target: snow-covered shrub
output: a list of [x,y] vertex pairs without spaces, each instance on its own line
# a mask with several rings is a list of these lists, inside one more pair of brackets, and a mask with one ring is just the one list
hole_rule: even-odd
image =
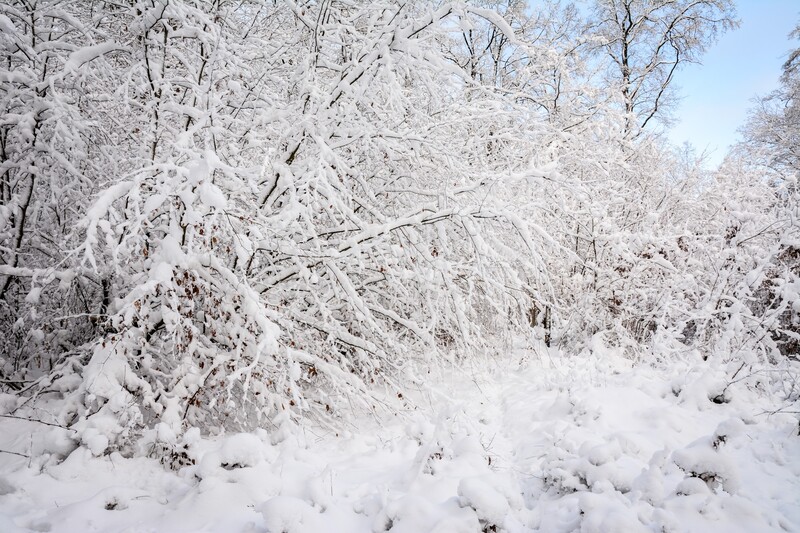
[[[77,430],[76,438],[97,454],[111,449],[138,450],[132,442],[146,432],[155,454],[174,446],[178,464],[183,454],[176,436],[192,425],[213,432],[264,425],[279,434],[287,419],[305,415],[340,416],[344,407],[374,408],[381,385],[400,398],[404,383],[416,375],[415,365],[467,356],[516,330],[525,332],[535,281],[547,282],[538,248],[545,232],[533,234],[494,189],[525,161],[523,134],[502,151],[502,137],[521,128],[512,102],[447,62],[448,34],[473,21],[515,40],[513,30],[496,13],[463,5],[415,4],[414,9],[363,2],[307,7],[187,0],[110,6],[95,25],[110,44],[69,57],[100,58],[108,96],[94,108],[112,165],[92,177],[98,193],[78,209],[70,227],[75,246],[64,258],[75,278],[95,280],[97,287],[87,300],[93,326],[80,345],[54,356],[53,369],[33,386],[42,399],[63,396],[60,422]],[[117,46],[126,53],[106,57]],[[155,440],[147,429],[161,427]],[[453,157],[467,149],[472,157]]]

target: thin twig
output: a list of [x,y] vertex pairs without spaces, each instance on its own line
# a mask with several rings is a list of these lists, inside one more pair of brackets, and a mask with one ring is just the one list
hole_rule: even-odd
[[68,429],[67,427],[58,424],[46,422],[41,420],[18,416],[5,414],[0,414],[0,417],[15,419],[26,421],[39,423],[45,425],[62,428],[63,429]]
[[5,450],[0,449],[0,453],[5,453],[19,456],[21,457],[30,459],[30,456],[17,452]]

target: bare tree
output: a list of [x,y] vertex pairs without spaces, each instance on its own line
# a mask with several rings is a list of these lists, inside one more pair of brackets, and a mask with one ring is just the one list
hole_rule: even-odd
[[733,0],[597,0],[594,6],[594,25],[600,41],[599,49],[606,53],[612,60],[611,76],[618,85],[628,117],[626,131],[630,134],[644,127],[654,119],[662,118],[670,101],[672,82],[679,67],[685,63],[698,62],[700,57],[722,32],[737,27]]
[[[742,132],[746,142],[736,149],[746,151],[749,159],[776,172],[784,178],[796,175],[800,169],[800,47],[790,52],[784,65],[779,88],[759,100],[751,113],[749,119]],[[795,38],[800,38],[800,25],[789,36]]]

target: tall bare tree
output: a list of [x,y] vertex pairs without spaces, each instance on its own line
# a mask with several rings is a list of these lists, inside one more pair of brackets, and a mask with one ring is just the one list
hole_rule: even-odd
[[[746,150],[751,160],[764,166],[784,177],[796,176],[800,170],[800,47],[790,52],[784,65],[779,88],[759,100],[742,132],[747,142],[740,149]],[[800,25],[789,35],[794,38],[800,38]]]
[[594,25],[600,44],[598,48],[612,59],[611,77],[619,86],[628,118],[626,131],[630,134],[646,126],[655,119],[662,118],[671,100],[671,90],[675,75],[682,64],[696,62],[721,33],[738,26],[733,0],[597,0],[594,5]]

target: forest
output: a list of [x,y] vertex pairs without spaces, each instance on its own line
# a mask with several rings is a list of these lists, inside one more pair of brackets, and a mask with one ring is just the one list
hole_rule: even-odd
[[800,91],[800,27],[788,38],[780,85],[754,102],[740,139],[716,169],[698,149],[668,142],[681,71],[739,23],[734,0],[463,0],[9,0],[0,4],[0,430],[0,525],[3,531],[392,531],[563,532],[793,531],[800,527]]

